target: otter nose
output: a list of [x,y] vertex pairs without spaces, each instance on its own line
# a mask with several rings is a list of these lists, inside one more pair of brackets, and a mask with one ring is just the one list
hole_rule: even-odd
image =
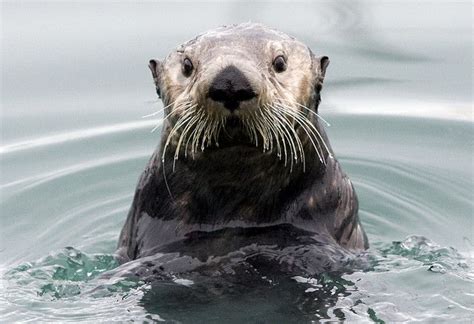
[[210,86],[208,96],[215,101],[222,102],[224,106],[231,111],[233,111],[239,107],[241,101],[251,100],[253,98],[257,96],[245,75],[237,68],[231,65],[225,68],[215,77]]

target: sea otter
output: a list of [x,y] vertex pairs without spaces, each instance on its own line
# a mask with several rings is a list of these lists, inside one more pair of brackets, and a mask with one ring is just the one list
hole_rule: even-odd
[[[121,262],[171,253],[204,261],[211,257],[225,256],[248,247],[273,247],[278,251],[301,246],[309,262],[320,260],[320,254],[359,251],[368,248],[368,241],[358,217],[358,200],[352,184],[335,157],[318,114],[322,86],[329,60],[326,56],[315,56],[307,46],[290,36],[259,24],[246,23],[221,27],[200,35],[178,47],[162,62],[152,59],[149,63],[157,93],[164,103],[164,120],[160,143],[139,180],[131,208],[119,239],[117,255]],[[325,262],[328,267],[338,258],[330,257]],[[299,257],[297,252],[291,260]]]

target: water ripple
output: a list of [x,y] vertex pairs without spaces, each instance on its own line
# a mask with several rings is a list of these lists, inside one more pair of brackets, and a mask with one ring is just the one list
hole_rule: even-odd
[[19,186],[20,191],[32,189],[36,187],[62,177],[68,177],[81,172],[101,167],[104,167],[123,162],[137,159],[141,159],[150,156],[149,152],[130,152],[123,155],[101,158],[92,161],[84,162],[53,171],[13,181],[0,186],[0,189],[9,189],[11,194],[13,192],[11,188]]
[[[218,311],[226,308],[222,303],[247,310],[251,307],[283,307],[286,313],[299,318],[341,321],[397,321],[466,318],[472,307],[466,303],[465,286],[472,284],[472,270],[449,244],[459,247],[458,233],[465,233],[465,223],[473,206],[470,173],[463,172],[454,158],[466,158],[464,146],[453,147],[454,143],[466,133],[459,128],[466,124],[437,122],[422,132],[414,119],[384,119],[380,117],[358,117],[336,116],[332,128],[336,145],[343,143],[339,159],[355,185],[359,198],[361,219],[368,233],[375,264],[370,271],[349,274],[337,278],[326,275],[321,278],[312,278],[286,286],[279,284],[269,276],[264,279],[269,286],[242,290],[257,294],[257,298],[238,295],[242,303],[236,303],[233,296],[207,296],[198,289],[210,287],[193,277],[178,277],[159,286],[159,291],[152,293],[147,285],[123,278],[103,279],[100,274],[111,269],[105,260],[112,257],[119,232],[129,208],[138,176],[156,144],[156,136],[142,136],[135,131],[156,125],[156,121],[120,124],[76,131],[3,146],[0,153],[7,155],[8,169],[16,172],[2,186],[2,237],[8,237],[8,245],[1,255],[10,271],[2,281],[6,293],[0,296],[0,322],[21,318],[33,321],[124,321],[131,320],[150,321],[176,317],[175,306],[186,308],[188,318],[202,318],[203,308],[192,301],[184,304],[180,296],[195,296],[216,302],[208,306]],[[448,156],[452,159],[446,163],[429,163],[436,156]],[[375,120],[379,129],[382,138],[373,138],[371,127]],[[360,141],[345,142],[340,138],[348,138],[357,133]],[[290,296],[293,301],[282,305],[282,296]],[[192,280],[194,284],[188,287],[176,283]],[[74,246],[49,255],[48,253],[70,245]],[[408,124],[418,131],[399,127]],[[446,134],[438,140],[435,135],[440,132]],[[435,245],[428,237],[444,245]],[[87,252],[104,253],[95,256]],[[72,158],[61,159],[62,154]],[[29,168],[23,174],[20,168]]]
[[42,137],[5,145],[0,147],[0,154],[5,154],[32,149],[44,146],[47,146],[85,139],[99,136],[106,135],[144,128],[153,127],[161,124],[163,120],[157,119],[150,120],[124,123],[119,124],[102,126],[98,127],[79,130],[66,132],[48,136]]

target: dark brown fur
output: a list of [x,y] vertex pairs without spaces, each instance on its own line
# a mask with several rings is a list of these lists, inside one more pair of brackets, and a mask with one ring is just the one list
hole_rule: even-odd
[[[178,159],[173,172],[173,160],[174,150],[167,150],[165,164],[161,161],[164,144],[173,124],[173,120],[168,120],[164,123],[161,144],[150,160],[138,183],[133,203],[120,236],[117,253],[122,262],[165,252],[184,252],[187,242],[200,239],[196,233],[214,233],[214,244],[206,243],[207,248],[200,246],[199,255],[218,255],[224,253],[226,242],[235,239],[218,234],[227,229],[252,229],[252,235],[241,234],[237,248],[252,244],[260,244],[258,232],[262,230],[268,236],[268,230],[279,225],[289,226],[302,231],[316,244],[333,246],[349,250],[359,250],[368,248],[368,241],[357,216],[358,202],[353,186],[335,158],[323,151],[326,164],[321,162],[301,129],[296,128],[302,140],[306,154],[306,171],[301,164],[296,164],[292,170],[272,153],[244,142],[233,146],[231,141],[219,147],[212,146],[194,156]],[[322,80],[327,63],[323,61],[311,77],[304,76],[297,96],[302,99],[301,103],[317,112]],[[170,80],[159,76],[165,67],[159,65],[154,70],[154,78],[166,104],[172,102],[173,91],[180,91],[179,87],[169,84]],[[323,128],[314,115],[308,113],[307,118],[320,132],[326,143],[329,143]],[[275,231],[274,240],[283,244],[289,240],[281,231]],[[261,37],[259,28],[254,38]]]

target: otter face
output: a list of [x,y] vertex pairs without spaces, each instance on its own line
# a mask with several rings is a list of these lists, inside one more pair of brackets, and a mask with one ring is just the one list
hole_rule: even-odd
[[330,62],[326,56],[318,58],[302,43],[287,35],[258,24],[246,24],[222,27],[198,36],[194,39],[182,45],[162,62],[152,59],[149,66],[152,72],[158,94],[164,102],[166,117],[171,125],[163,155],[170,143],[176,146],[176,157],[179,157],[180,150],[196,152],[210,146],[217,147],[222,140],[229,145],[246,143],[261,147],[264,152],[276,152],[278,156],[304,162],[303,141],[309,141],[316,150],[321,161],[325,144],[317,129],[308,117],[311,113],[316,114],[319,101],[319,95],[327,66]]

